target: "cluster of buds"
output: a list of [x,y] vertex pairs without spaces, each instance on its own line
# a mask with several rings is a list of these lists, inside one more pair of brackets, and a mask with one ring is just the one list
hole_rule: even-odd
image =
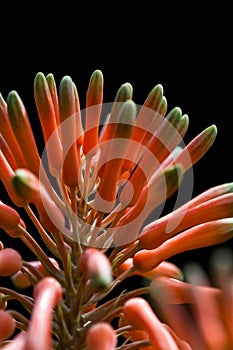
[[[8,197],[4,202],[0,200],[0,348],[6,350],[112,350],[116,349],[171,350],[197,350],[196,343],[175,325],[166,314],[167,322],[156,313],[156,308],[147,300],[146,295],[157,300],[158,290],[171,290],[163,304],[186,302],[191,289],[196,301],[204,295],[217,296],[219,292],[203,292],[203,288],[192,289],[192,284],[184,281],[183,271],[168,259],[180,253],[229,241],[233,236],[233,183],[225,183],[208,189],[191,199],[193,186],[192,167],[211,147],[217,135],[216,125],[208,126],[186,145],[183,140],[189,125],[189,118],[178,106],[167,112],[167,101],[160,83],[153,88],[141,106],[136,105],[133,99],[133,88],[128,82],[121,85],[112,103],[103,103],[103,76],[101,70],[95,70],[91,76],[87,90],[85,108],[81,110],[77,87],[70,76],[63,76],[58,87],[52,74],[37,73],[34,80],[34,96],[43,138],[44,152],[40,153],[37,139],[25,107],[17,92],[11,90],[6,100],[0,95],[0,179]],[[218,316],[226,326],[227,342],[221,343],[228,347],[233,344],[232,331],[228,331],[231,315],[223,302],[223,310]],[[7,246],[9,241],[21,241],[35,258],[28,261],[26,252]],[[139,276],[147,281],[144,285],[134,288],[124,288],[124,282],[130,281],[132,276]],[[176,206],[172,212],[162,216],[162,206],[177,193]],[[232,285],[222,292],[227,301],[232,306]],[[15,301],[21,304],[22,311],[12,309],[10,304]],[[184,176],[188,185],[182,187]],[[207,316],[200,316],[203,324]],[[216,349],[208,342],[209,349]]]

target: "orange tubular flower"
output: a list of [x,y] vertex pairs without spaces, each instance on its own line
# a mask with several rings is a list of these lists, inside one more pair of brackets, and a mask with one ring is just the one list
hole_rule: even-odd
[[[164,96],[163,95],[163,87],[159,84],[154,87],[147,97],[145,101],[140,110],[136,119],[135,127],[132,133],[131,140],[136,142],[131,144],[130,143],[127,153],[130,159],[126,159],[123,166],[124,170],[131,170],[140,158],[142,154],[141,145],[147,145],[153,134],[162,121],[166,110],[160,110]],[[134,157],[133,161],[131,160],[132,154]],[[148,132],[148,126],[150,127]]]
[[2,347],[2,349],[7,350],[25,350],[26,336],[26,335],[23,331],[15,336],[13,341],[11,341],[6,345]]
[[90,79],[89,85],[87,90],[86,99],[86,112],[85,129],[86,131],[84,135],[83,144],[83,151],[86,156],[90,151],[94,152],[97,150],[98,141],[99,127],[101,113],[102,109],[103,95],[103,76],[101,71],[97,70],[93,72],[93,73]]
[[[141,350],[151,350],[152,348],[149,339],[148,333],[145,331],[140,329],[136,329],[128,323],[123,313],[122,314],[119,319],[118,326],[119,326],[119,330],[121,330],[122,334],[126,339],[130,339],[131,342],[139,344],[139,342],[141,342],[140,347]],[[148,343],[150,345],[143,346],[142,341],[144,341]]]
[[123,103],[127,101],[132,99],[132,92],[133,92],[131,84],[127,83],[125,83],[118,89],[111,111],[110,116],[107,123],[102,131],[100,135],[100,141],[101,143],[112,138],[114,133],[115,128],[115,124],[117,121],[118,115]]
[[[58,132],[58,114],[56,101],[57,95],[53,87],[53,94],[51,91],[47,80],[43,73],[39,72],[36,76],[34,82],[34,93],[36,105],[41,124],[45,142],[47,148],[48,156],[48,161],[50,168],[51,174],[55,175],[60,170],[62,162],[62,149],[60,140]],[[47,143],[52,134],[53,136],[53,144],[51,145]],[[48,149],[48,144],[50,146]]]
[[11,207],[5,204],[1,201],[0,202],[0,228],[4,229],[6,231],[17,230],[17,228],[20,222],[20,217],[17,211]]
[[34,292],[35,302],[35,306],[32,314],[29,328],[27,332],[26,343],[25,349],[32,350],[51,350],[52,344],[51,334],[52,316],[53,311],[55,307],[62,299],[62,289],[61,285],[57,281],[57,280],[51,277],[46,277],[38,283],[35,288]]
[[20,270],[22,266],[22,259],[20,254],[15,249],[9,248],[5,248],[0,251],[0,276],[10,276],[14,274]]
[[[178,304],[193,303],[193,297],[192,293],[194,292],[195,286],[189,283],[165,276],[159,276],[150,284],[150,288],[152,297],[156,300],[160,300],[160,298],[164,298],[168,304]],[[210,297],[212,295],[214,298],[219,299],[221,293],[220,289],[208,286],[197,286],[198,293],[199,297],[204,298]]]
[[113,327],[109,324],[104,322],[101,322],[91,326],[88,330],[86,336],[86,342],[88,350],[114,350],[117,344],[117,340],[115,332]]
[[[176,265],[172,263],[167,261],[163,261],[157,266],[153,269],[148,272],[134,271],[133,270],[132,275],[139,275],[148,279],[152,280],[156,279],[161,276],[165,277],[169,277],[174,279],[181,280],[183,279],[183,275],[181,269],[176,266]],[[125,272],[133,267],[133,258],[128,258],[125,262],[120,265],[116,271],[114,271],[114,275],[118,276],[119,275],[124,272]]]
[[[192,166],[204,156],[215,141],[217,130],[215,124],[209,125],[187,144],[183,141],[189,126],[189,117],[177,105],[169,111],[162,84],[158,84],[153,87],[140,107],[135,103],[133,87],[129,82],[122,83],[117,91],[112,104],[104,102],[104,80],[102,72],[96,68],[89,79],[86,91],[83,112],[77,87],[69,74],[63,77],[58,86],[52,73],[46,75],[40,71],[36,74],[33,87],[35,104],[42,133],[40,140],[19,95],[15,90],[9,92],[6,102],[0,94],[0,178],[4,194],[10,198],[0,200],[0,230],[6,231],[0,237],[0,347],[5,350],[62,350],[160,350],[215,350],[214,341],[221,350],[232,349],[232,280],[224,267],[217,264],[219,287],[197,285],[188,279],[192,272],[185,273],[181,267],[167,260],[178,254],[187,251],[220,244],[231,240],[233,236],[233,182],[217,185],[192,198],[193,183]],[[176,308],[188,303],[194,316],[191,323],[187,313],[182,310],[182,318]],[[167,200],[173,199],[178,194],[174,209],[164,215]],[[212,341],[207,328],[209,323],[215,332]],[[11,307],[12,301],[20,305],[20,310]],[[142,283],[131,284],[131,278],[139,279]],[[194,326],[196,320],[199,325],[199,332]],[[185,188],[181,185],[185,176]],[[22,243],[26,248],[20,252]],[[9,247],[13,238],[14,247]]]
[[94,248],[88,248],[80,257],[78,263],[78,267],[80,272],[84,274],[85,278],[90,279],[92,283],[95,290],[100,290],[104,289],[109,286],[112,281],[112,268],[110,263],[108,259],[105,254],[98,250]]
[[25,167],[26,163],[22,152],[18,144],[10,123],[9,116],[8,118],[7,104],[4,100],[1,94],[0,95],[0,134],[1,132],[3,138],[5,139],[11,150],[16,162],[19,168],[20,167]]
[[6,159],[9,164],[13,170],[17,168],[17,164],[13,154],[9,146],[6,141],[0,133],[0,148]]
[[[233,299],[232,286],[232,256],[227,247],[216,249],[212,256],[212,265],[214,274],[213,279],[217,286],[212,286],[210,281],[202,269],[201,266],[193,262],[186,264],[185,269],[185,274],[188,281],[184,282],[177,281],[167,278],[159,278],[150,285],[151,292],[153,297],[160,306],[160,314],[162,313],[170,326],[179,336],[183,337],[191,345],[192,349],[203,350],[208,349],[212,350],[219,349],[231,349],[233,344],[232,319],[232,303]],[[190,305],[188,311],[184,305]]]
[[13,333],[15,329],[15,321],[11,315],[6,311],[0,310],[0,326],[1,324],[0,331],[0,344],[5,340],[9,338]]
[[178,235],[175,236],[165,242],[157,248],[149,250],[144,249],[135,254],[133,259],[136,270],[142,271],[146,272],[151,270],[164,260],[172,256],[185,251],[204,247],[214,245],[230,240],[233,236],[233,218],[228,218],[226,219],[216,220],[201,224],[184,231]]
[[[25,273],[19,270],[11,276],[11,280],[15,287],[16,286],[17,288],[24,289],[30,287],[32,284],[29,278]],[[44,266],[40,261],[36,260],[35,261],[31,261],[27,263],[26,268],[29,272],[30,270],[30,269],[38,271],[41,275],[41,278],[43,278],[43,276],[48,276],[48,273]],[[59,268],[59,264],[58,263],[55,259],[51,258],[49,258],[50,261],[58,268]]]
[[[61,124],[64,123],[65,127],[61,127],[61,137],[63,149],[65,153],[63,163],[63,179],[65,184],[70,187],[74,187],[78,186],[78,181],[80,161],[80,155],[76,146],[77,135],[76,134],[77,129],[76,116],[75,94],[74,91],[74,84],[72,80],[69,76],[64,76],[60,83],[59,90],[59,104],[60,120]],[[72,144],[68,148],[67,143],[71,138]],[[72,164],[72,171],[70,171],[70,164]]]
[[[110,212],[113,208],[115,204],[117,188],[117,182],[119,181],[122,167],[125,157],[125,152],[127,148],[135,121],[136,111],[135,104],[131,101],[126,101],[122,106],[119,112],[119,117],[115,125],[115,129],[113,133],[113,138],[111,143],[109,144],[107,154],[107,160],[100,158],[100,166],[104,165],[103,175],[101,177],[94,203],[94,206],[97,206],[98,210],[104,212]],[[111,157],[108,160],[108,155]]]
[[15,192],[13,188],[12,182],[12,178],[13,178],[15,174],[2,151],[1,149],[0,151],[0,178],[5,187],[6,190],[12,202],[18,206],[22,206],[23,204],[22,200],[21,199]]
[[[30,171],[32,171],[37,176],[39,172],[40,162],[40,158],[36,143],[33,132],[31,128],[30,122],[26,111],[22,101],[16,91],[13,91],[8,94],[7,101],[7,106],[8,114],[11,126],[18,143],[23,154],[27,165]],[[27,142],[24,141],[27,140]]]
[[128,322],[132,325],[137,329],[141,329],[147,332],[153,349],[164,350],[168,349],[175,350],[180,350],[174,339],[167,330],[162,324],[154,313],[151,307],[148,302],[141,298],[135,297],[137,298],[132,298],[124,304],[123,308],[123,312]]
[[[216,219],[228,218],[233,216],[233,202],[232,183],[226,184],[220,187],[213,188],[192,199],[189,203],[182,206],[151,224],[150,224],[143,228],[139,240],[142,246],[147,249],[154,249],[169,238],[189,227],[210,221]],[[222,189],[223,193],[217,193]]]
[[60,226],[64,226],[64,218],[59,208],[55,204],[49,195],[46,189],[36,176],[32,173],[26,169],[20,169],[20,168],[16,170],[15,175],[12,179],[13,187],[15,190],[16,194],[18,194],[22,200],[22,204],[26,207],[29,203],[33,203],[36,207],[38,211],[40,218],[41,222],[48,231],[54,232],[58,232],[58,227],[52,221],[48,214],[49,211],[51,216],[56,218],[56,223]]

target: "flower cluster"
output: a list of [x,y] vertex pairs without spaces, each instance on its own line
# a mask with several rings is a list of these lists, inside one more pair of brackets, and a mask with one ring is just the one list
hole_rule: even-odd
[[170,327],[183,339],[190,344],[192,349],[220,349],[227,350],[232,348],[233,340],[232,313],[233,311],[232,305],[233,283],[233,264],[232,253],[230,249],[226,247],[218,247],[212,254],[211,258],[212,278],[208,276],[202,266],[196,262],[192,261],[185,264],[184,271],[187,277],[187,281],[180,281],[163,276],[152,282],[150,286],[153,299],[159,303],[166,320]]
[[[233,183],[225,183],[208,189],[191,199],[193,185],[192,166],[206,154],[216,138],[217,130],[215,125],[208,126],[186,145],[183,140],[189,125],[189,118],[178,106],[167,112],[167,101],[160,83],[153,88],[141,106],[136,105],[133,98],[133,88],[128,82],[121,85],[112,103],[104,103],[104,87],[102,71],[96,69],[91,76],[87,90],[85,108],[81,110],[78,90],[70,76],[63,76],[58,87],[52,74],[37,73],[34,80],[34,97],[43,137],[44,151],[40,153],[37,136],[23,103],[16,91],[10,91],[6,100],[0,95],[0,179],[10,200],[0,201],[0,277],[0,348],[7,350],[65,350],[105,350],[122,349],[165,350],[197,349],[192,337],[187,337],[185,331],[181,332],[172,315],[165,306],[165,322],[145,296],[149,295],[163,305],[189,302],[194,297],[198,310],[202,308],[202,297],[210,298],[207,311],[218,309],[210,305],[212,298],[221,299],[221,311],[217,316],[219,323],[212,322],[225,336],[221,344],[222,350],[229,349],[233,344],[231,324],[232,308],[228,309],[224,300],[232,306],[232,284],[221,284],[222,289],[194,288],[192,284],[183,280],[183,271],[168,259],[184,251],[220,244],[232,239],[233,233]],[[145,285],[129,289],[122,287],[121,292],[113,294],[133,276],[139,276],[147,281]],[[6,235],[10,241],[21,241],[35,258],[28,262],[27,255],[7,245]],[[162,215],[163,205],[178,192],[176,204],[172,212]],[[207,333],[208,315],[200,314],[203,333]],[[23,311],[10,308],[15,300],[21,305]],[[216,349],[214,342],[206,341],[209,350]],[[161,303],[160,290],[164,291],[165,299]],[[182,188],[184,176],[189,179]],[[12,287],[5,286],[6,279]]]

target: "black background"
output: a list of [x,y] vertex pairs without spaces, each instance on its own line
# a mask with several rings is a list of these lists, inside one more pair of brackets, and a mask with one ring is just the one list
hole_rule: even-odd
[[[168,111],[177,105],[189,116],[190,122],[188,131],[185,137],[186,143],[211,124],[215,124],[219,130],[214,144],[208,152],[194,167],[194,182],[193,195],[198,194],[212,186],[233,181],[232,160],[232,98],[233,94],[232,83],[233,76],[232,63],[232,12],[227,3],[222,2],[203,5],[197,2],[185,4],[177,2],[173,3],[154,3],[152,7],[140,2],[140,9],[135,2],[128,13],[124,5],[112,3],[108,14],[105,3],[101,19],[101,3],[88,4],[88,11],[81,9],[79,5],[71,2],[62,2],[50,7],[35,3],[31,7],[29,2],[24,10],[22,1],[18,4],[11,2],[2,5],[0,26],[1,32],[0,59],[0,92],[5,99],[11,90],[16,90],[22,99],[27,110],[36,135],[40,140],[40,128],[35,107],[33,93],[33,82],[36,72],[53,73],[57,84],[64,75],[70,75],[77,86],[82,108],[85,108],[85,95],[90,76],[95,69],[101,69],[104,76],[104,102],[112,102],[117,90],[122,83],[129,82],[133,85],[133,98],[138,105],[142,104],[150,91],[156,84],[161,83],[168,101]],[[173,259],[181,268],[187,261],[195,259],[208,269],[209,258],[215,246],[180,254]],[[13,244],[21,251],[24,257],[30,259],[30,254],[18,240],[10,240],[0,229],[0,238],[6,246]],[[0,185],[0,199],[6,197]],[[232,240],[223,244],[232,247]]]

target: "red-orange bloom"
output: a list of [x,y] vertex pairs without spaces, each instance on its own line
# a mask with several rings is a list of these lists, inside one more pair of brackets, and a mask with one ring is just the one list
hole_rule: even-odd
[[[11,91],[5,100],[0,94],[0,179],[10,202],[0,200],[0,229],[13,239],[17,249],[23,243],[27,249],[20,254],[5,244],[3,235],[0,242],[0,301],[1,315],[6,318],[0,332],[3,349],[44,350],[60,349],[85,350],[143,349],[190,350],[189,340],[192,347],[194,336],[187,337],[180,329],[185,329],[186,317],[179,318],[172,324],[166,324],[142,295],[150,293],[155,300],[162,289],[167,301],[174,304],[189,303],[196,306],[197,313],[204,344],[212,350],[214,340],[220,348],[232,343],[232,283],[221,289],[203,287],[193,288],[190,283],[182,281],[184,275],[182,269],[167,260],[180,253],[229,241],[233,235],[233,183],[228,183],[210,188],[192,199],[193,177],[189,177],[184,189],[181,185],[184,177],[192,173],[192,166],[206,154],[216,138],[217,129],[214,124],[207,127],[186,145],[183,140],[189,125],[189,117],[177,106],[167,112],[167,101],[162,87],[159,83],[150,91],[142,105],[138,106],[134,100],[132,86],[128,81],[120,86],[112,104],[104,104],[103,83],[103,73],[97,69],[91,74],[86,94],[85,111],[81,111],[78,90],[70,75],[63,76],[58,87],[52,74],[37,73],[33,85],[35,102],[42,133],[42,139],[37,146],[37,136],[23,103],[16,91]],[[166,203],[177,192],[176,207],[169,213],[163,216],[163,209]],[[206,325],[209,321],[214,330],[218,329],[220,315],[225,327],[223,332],[216,331],[211,342]],[[130,278],[140,277],[143,283],[133,288]],[[10,305],[12,300],[17,301],[24,311],[13,310]],[[202,312],[205,308],[216,316],[214,320]],[[24,288],[32,289],[32,296],[21,293]],[[15,289],[9,288],[8,279]],[[219,303],[213,307],[213,301]]]

